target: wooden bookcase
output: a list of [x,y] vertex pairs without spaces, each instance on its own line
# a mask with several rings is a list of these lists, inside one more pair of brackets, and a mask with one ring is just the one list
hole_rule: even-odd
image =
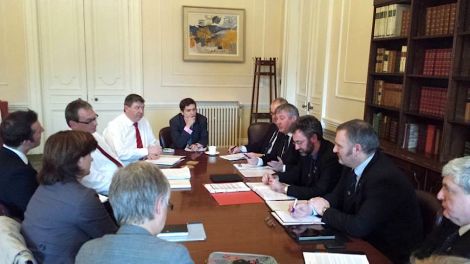
[[[388,137],[381,137],[381,147],[409,177],[413,182],[416,188],[435,193],[440,189],[441,179],[440,172],[444,164],[451,159],[463,156],[465,151],[465,142],[470,142],[470,120],[464,120],[465,108],[470,96],[470,1],[466,0],[374,0],[374,15],[382,8],[394,4],[409,5],[410,21],[408,32],[397,36],[381,37],[374,37],[374,29],[378,20],[374,19],[370,49],[364,120],[377,125],[378,115],[387,116],[388,121],[394,120],[396,138]],[[455,4],[455,23],[450,23],[447,31],[442,34],[430,34],[426,26],[429,8],[448,4]],[[402,46],[407,46],[405,72],[376,72],[378,49],[382,49],[401,52]],[[442,50],[447,49],[451,55],[447,62],[449,66],[449,75],[425,75],[425,60],[428,50]],[[445,106],[441,115],[432,115],[423,113],[422,108],[423,102],[421,98],[423,87],[436,87],[444,93]],[[379,80],[389,83],[402,85],[401,100],[398,107],[385,106],[377,102],[377,84]],[[408,149],[410,124],[418,124],[420,135],[430,134],[429,129],[433,128],[435,134],[432,146],[433,151],[422,151],[429,146],[423,146],[426,142],[426,138],[418,139],[419,147]],[[382,58],[383,52],[379,52],[379,58]]]

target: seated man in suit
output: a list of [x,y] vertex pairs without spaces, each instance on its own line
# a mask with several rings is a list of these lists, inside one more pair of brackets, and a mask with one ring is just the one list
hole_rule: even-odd
[[196,103],[192,98],[185,98],[178,104],[181,112],[175,116],[169,121],[171,132],[171,136],[173,143],[173,147],[176,149],[183,149],[187,148],[192,151],[196,151],[201,150],[207,146],[208,142],[207,118],[197,112]]
[[288,103],[287,100],[281,97],[278,97],[271,102],[270,109],[271,119],[272,123],[268,131],[261,142],[250,142],[246,145],[238,146],[231,146],[228,151],[232,154],[243,152],[242,153],[252,152],[254,153],[267,154],[271,152],[276,141],[278,133],[278,129],[275,124],[276,120],[276,108],[281,105]]
[[275,110],[275,122],[278,132],[275,138],[270,151],[261,156],[253,153],[247,154],[248,158],[248,163],[259,166],[270,165],[275,171],[283,172],[298,163],[299,153],[295,148],[292,138],[292,128],[299,116],[298,108],[291,104],[287,103],[279,106]]
[[444,220],[429,236],[418,250],[414,254],[415,258],[422,259],[431,256],[431,254],[444,255],[452,255],[470,258],[470,164],[470,156],[450,160],[442,169],[443,180],[442,181],[442,187],[437,196],[442,203]]
[[134,94],[130,94],[125,98],[124,105],[124,112],[113,120],[109,122],[103,134],[105,139],[108,144],[116,153],[121,161],[126,165],[140,159],[157,159],[162,152],[161,148],[158,141],[155,137],[149,122],[144,116],[145,101],[140,95]]
[[170,189],[169,183],[163,174],[157,167],[145,162],[137,162],[119,170],[112,181],[109,193],[110,202],[114,210],[114,214],[120,225],[118,232],[89,241],[82,246],[76,257],[76,263],[151,263],[193,263],[188,251],[184,246],[174,243],[165,241],[155,236],[164,228],[169,207]]
[[89,103],[81,99],[77,99],[68,104],[65,110],[65,116],[67,124],[72,130],[75,130],[87,132],[93,135],[98,144],[96,149],[91,154],[92,160],[89,174],[80,179],[80,183],[89,188],[93,189],[98,193],[105,195],[107,195],[110,184],[114,173],[118,168],[123,166],[117,155],[111,147],[110,148],[104,139],[96,130],[98,124],[97,120],[98,116]]
[[398,168],[382,153],[378,150],[379,144],[378,138],[370,124],[360,120],[352,120],[338,126],[336,133],[334,152],[338,154],[339,162],[345,166],[340,179],[333,191],[322,197],[315,197],[306,202],[298,203],[292,211],[293,217],[299,217],[315,213],[321,216],[324,223],[353,237],[362,238],[370,243],[395,263],[407,263],[411,252],[422,239],[422,222],[419,208],[414,189],[410,182]]
[[339,179],[343,167],[339,164],[337,155],[333,151],[334,144],[323,138],[323,131],[322,126],[319,120],[313,116],[306,115],[299,118],[293,127],[293,144],[301,155],[299,163],[286,172],[282,173],[278,176],[266,174],[262,179],[263,183],[268,184],[275,191],[282,193],[301,199],[309,199],[317,196],[321,196],[332,191]]
[[7,207],[11,216],[23,220],[25,210],[30,199],[38,186],[38,183],[36,178],[37,172],[30,164],[26,155],[30,150],[36,147],[40,144],[41,135],[44,130],[39,121],[36,113],[31,110],[26,111],[19,111],[11,113],[2,121],[0,128],[0,135],[5,144],[1,147],[0,154],[0,202]]

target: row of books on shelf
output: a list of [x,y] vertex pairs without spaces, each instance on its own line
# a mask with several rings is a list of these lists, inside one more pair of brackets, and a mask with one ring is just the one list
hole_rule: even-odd
[[415,152],[433,155],[437,155],[439,151],[439,146],[440,144],[442,131],[441,128],[434,125],[430,124],[406,123],[404,133],[402,148]]
[[430,76],[448,76],[450,72],[451,68],[452,54],[452,49],[426,49],[424,54],[423,69],[423,75]]
[[375,72],[380,73],[382,72],[387,73],[397,73],[395,72],[403,73],[405,70],[407,51],[407,46],[402,46],[401,51],[393,50],[388,50],[384,48],[378,48],[377,51],[375,68]]
[[405,36],[409,32],[411,16],[410,9],[410,5],[398,4],[393,4],[385,6],[375,8],[374,29],[373,33],[375,38]]
[[427,7],[426,10],[425,35],[440,35],[453,34],[456,16],[456,3],[449,3],[451,4],[437,5],[439,6]]
[[403,88],[403,84],[389,83],[382,80],[375,80],[374,83],[373,104],[381,106],[400,108]]
[[420,114],[425,114],[439,117],[443,117],[445,112],[446,103],[447,97],[447,89],[438,87],[428,87],[425,86],[421,87],[419,105],[419,110],[418,108]]
[[398,128],[398,118],[378,112],[374,114],[372,122],[372,125],[379,138],[384,139],[391,142],[397,142]]

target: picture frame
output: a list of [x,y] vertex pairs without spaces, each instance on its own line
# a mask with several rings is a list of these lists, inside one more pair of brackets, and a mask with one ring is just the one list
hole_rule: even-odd
[[183,61],[214,62],[244,62],[245,52],[244,38],[245,36],[245,9],[220,8],[187,6],[183,6]]

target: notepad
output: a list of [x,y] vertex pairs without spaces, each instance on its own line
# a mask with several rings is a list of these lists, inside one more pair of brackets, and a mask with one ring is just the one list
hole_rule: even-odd
[[216,193],[235,192],[242,192],[251,191],[251,190],[245,183],[241,182],[236,182],[232,183],[222,183],[204,184],[205,188],[211,193]]
[[266,201],[275,200],[292,200],[296,198],[289,196],[285,194],[273,191],[269,186],[261,182],[250,182],[246,184],[262,198]]
[[185,167],[181,168],[171,168],[161,169],[162,173],[165,175],[168,180],[175,180],[186,179],[190,179],[191,175],[191,173],[188,167]]
[[323,222],[321,222],[321,218],[320,218],[316,216],[308,216],[300,218],[295,218],[287,211],[275,211],[271,213],[275,219],[279,221],[279,223],[283,225],[284,226],[292,225],[319,224],[323,224]]
[[369,263],[366,256],[361,254],[347,254],[339,253],[317,252],[303,252],[305,264],[316,264],[320,263],[325,264],[341,264],[345,263],[352,264],[367,264]]
[[289,207],[289,205],[293,202],[290,200],[286,200],[282,201],[266,201],[266,203],[271,210],[274,211],[288,211]]

